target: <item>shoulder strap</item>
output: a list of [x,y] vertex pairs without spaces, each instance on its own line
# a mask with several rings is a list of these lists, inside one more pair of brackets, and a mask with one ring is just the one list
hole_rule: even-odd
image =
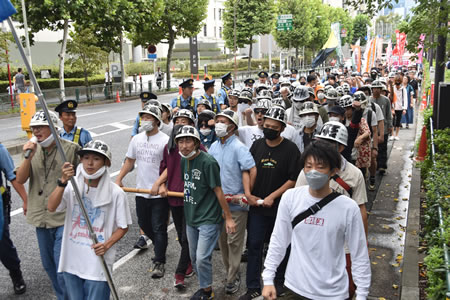
[[181,98],[180,94],[177,98],[177,102],[176,106],[181,108]]
[[77,128],[75,132],[73,141],[74,143],[79,144],[80,136],[82,128],[81,127],[77,127]]
[[342,195],[336,192],[332,192],[317,203],[316,203],[311,206],[306,210],[296,216],[291,223],[292,225],[293,230],[297,224],[298,224],[308,217],[315,214],[316,213],[329,203],[340,195]]
[[337,174],[336,174],[330,178],[332,178],[334,180],[342,187],[347,191],[351,199],[353,192],[353,191],[351,187]]
[[191,102],[191,107],[195,107],[195,101],[194,97],[191,96],[191,100],[190,104]]

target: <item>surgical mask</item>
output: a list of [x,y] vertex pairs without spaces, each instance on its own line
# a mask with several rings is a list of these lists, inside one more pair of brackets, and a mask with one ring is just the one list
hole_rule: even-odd
[[317,97],[319,100],[323,100],[325,97],[324,93],[319,93],[317,96]]
[[328,182],[329,178],[328,174],[325,174],[320,172],[313,169],[307,173],[305,173],[305,176],[309,186],[312,190],[319,190]]
[[278,137],[280,132],[276,130],[269,128],[264,127],[263,129],[263,133],[266,139],[270,140],[274,140]]
[[84,167],[81,167],[80,169],[83,176],[85,178],[89,180],[93,180],[97,179],[103,175],[103,174],[106,170],[106,166],[104,166],[99,169],[93,174],[89,175],[85,170]]
[[184,158],[188,159],[192,158],[196,153],[198,151],[194,149],[194,150],[187,155],[183,155],[181,152],[180,150],[179,152],[180,156]]
[[329,117],[329,121],[341,122],[339,117]]
[[301,85],[306,85],[306,82],[300,82]]
[[228,130],[228,125],[224,123],[216,123],[215,128],[216,135],[219,137],[225,137],[228,133],[227,128]]
[[54,138],[52,134],[50,134],[44,141],[40,142],[38,142],[41,147],[46,148],[50,146],[54,141]]
[[144,131],[149,132],[153,130],[154,126],[153,127],[153,122],[151,121],[141,121],[141,126]]
[[298,111],[302,109],[303,105],[303,103],[301,102],[295,102],[294,100],[293,105]]
[[250,105],[247,103],[240,103],[242,104],[238,104],[239,110],[243,112],[244,111],[248,108],[250,108]]
[[202,128],[199,130],[202,135],[204,136],[208,136],[211,132],[212,130],[209,128]]
[[306,117],[302,117],[302,123],[306,126],[304,127],[310,128],[314,126],[316,122],[316,120],[314,116],[304,116]]

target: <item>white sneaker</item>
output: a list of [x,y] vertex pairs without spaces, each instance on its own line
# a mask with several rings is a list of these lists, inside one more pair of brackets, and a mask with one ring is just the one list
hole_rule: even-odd
[[399,138],[397,135],[395,138],[394,136],[394,140],[397,140],[398,142]]
[[391,135],[388,139],[389,141],[393,141],[394,139],[393,135],[392,137]]

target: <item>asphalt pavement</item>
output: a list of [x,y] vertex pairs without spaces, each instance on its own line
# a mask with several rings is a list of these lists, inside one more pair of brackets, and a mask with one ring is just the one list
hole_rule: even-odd
[[[410,174],[409,156],[413,147],[414,129],[401,130],[402,141],[389,142],[389,151],[391,155],[388,174],[384,177],[377,177],[377,192],[370,192],[368,208],[372,210],[369,219],[369,242],[371,250],[372,268],[373,276],[370,298],[398,299],[399,291],[392,287],[392,284],[399,285],[400,279],[401,259],[398,267],[393,267],[398,254],[402,254],[404,241],[401,228],[406,226],[407,208],[408,179]],[[198,288],[197,276],[185,280],[188,288],[183,292],[179,292],[173,287],[175,270],[180,251],[173,225],[169,225],[169,244],[167,250],[166,276],[156,280],[150,277],[151,259],[153,252],[152,246],[147,250],[134,250],[133,246],[139,235],[136,216],[134,194],[128,194],[133,224],[126,235],[117,244],[117,255],[113,275],[120,299],[188,299]],[[11,235],[22,261],[22,268],[27,286],[27,292],[20,296],[14,295],[11,282],[7,270],[0,263],[0,299],[56,299],[49,280],[41,264],[34,227],[26,223],[21,207],[21,200],[13,191]],[[110,172],[113,179],[117,176],[125,156],[131,134],[132,125],[141,104],[139,100],[118,103],[113,103],[79,107],[78,112],[78,125],[88,129],[96,139],[100,139],[111,145],[113,158]],[[214,251],[213,257],[214,291],[217,299],[236,299],[245,292],[245,277],[246,267],[245,262],[241,264],[242,283],[239,292],[232,296],[226,296],[224,290],[225,274],[219,251]],[[20,118],[13,117],[0,120],[0,134],[2,141],[12,140],[24,137],[20,127]],[[126,186],[134,187],[136,173],[132,172],[123,180]],[[169,94],[158,97],[163,102],[168,102],[178,94]],[[21,155],[17,154],[12,156],[16,166],[20,163]],[[197,88],[193,95],[199,95],[203,89]]]

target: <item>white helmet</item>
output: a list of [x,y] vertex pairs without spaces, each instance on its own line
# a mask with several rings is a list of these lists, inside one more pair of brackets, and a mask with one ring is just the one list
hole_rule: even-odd
[[186,109],[179,109],[175,114],[173,118],[173,122],[175,123],[176,119],[179,117],[184,117],[191,120],[193,124],[195,123],[195,119],[194,115],[190,110]]
[[286,105],[284,101],[281,97],[277,98],[272,99],[272,106],[275,107],[280,107],[284,109],[286,109]]
[[112,156],[110,149],[110,147],[104,142],[100,140],[92,140],[86,144],[82,149],[78,151],[78,155],[82,156],[86,153],[89,152],[93,152],[98,153],[104,156],[107,160],[106,164],[107,166],[111,166]]
[[353,97],[349,95],[344,95],[346,96],[342,96],[337,102],[337,104],[343,108],[351,107],[353,103]]
[[308,101],[303,103],[303,106],[299,113],[299,116],[306,115],[306,114],[310,114],[314,113],[315,114],[319,114],[319,111],[317,106],[314,102]]
[[258,99],[257,103],[256,104],[255,109],[261,108],[264,109],[270,109],[272,106],[272,101],[269,99],[264,98],[262,99]]
[[[41,111],[36,112],[31,119],[29,126],[31,127],[36,126],[49,126],[48,120],[47,119],[43,110],[39,110]],[[50,118],[54,125],[57,126],[58,124],[58,118],[56,114],[52,111],[48,111],[50,116]]]
[[161,122],[161,114],[162,108],[157,106],[153,104],[146,104],[140,112],[139,110],[139,116],[142,116],[142,114],[149,114],[153,116],[160,122]]
[[291,87],[291,83],[289,79],[290,78],[282,78],[280,81],[280,87]]
[[292,100],[299,102],[308,100],[310,97],[307,87],[301,85],[297,87],[296,87],[293,94]]
[[318,138],[334,141],[339,143],[345,146],[347,146],[348,133],[347,129],[344,124],[334,121],[330,121],[326,123],[325,123],[322,128],[319,134],[314,137]]
[[284,70],[283,73],[283,77],[290,77],[292,74],[290,70],[288,69],[286,70]]
[[264,117],[265,119],[267,118],[275,120],[280,122],[286,126],[286,117],[285,110],[282,108],[277,106],[269,109],[266,113]]
[[239,126],[239,118],[238,113],[237,113],[230,109],[225,109],[216,115],[215,120],[217,120],[217,117],[221,116],[224,117],[228,118],[231,121],[236,125],[236,130]]
[[195,128],[195,127],[188,125],[183,125],[178,131],[176,135],[175,140],[176,142],[179,138],[186,137],[192,137],[196,139],[200,142],[200,137],[198,132]]

